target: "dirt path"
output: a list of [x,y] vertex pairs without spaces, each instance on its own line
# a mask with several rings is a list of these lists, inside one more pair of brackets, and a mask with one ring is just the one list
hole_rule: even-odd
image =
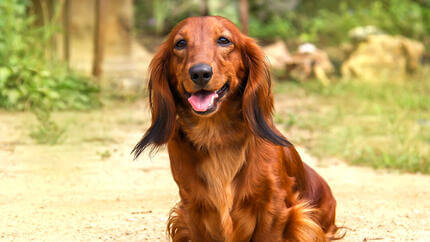
[[[55,118],[60,123],[68,127],[67,138],[63,144],[52,146],[38,145],[28,138],[29,127],[36,123],[29,113],[7,113],[0,111],[0,241],[26,241],[30,240],[47,241],[83,241],[106,240],[133,241],[165,241],[165,227],[168,211],[178,199],[176,186],[171,177],[169,167],[167,153],[163,151],[150,159],[146,153],[134,163],[129,153],[147,122],[143,106],[141,102],[131,105],[120,105],[89,113],[59,113]],[[349,227],[345,241],[381,240],[386,241],[430,241],[430,176],[403,174],[348,166],[339,162],[321,167],[304,153],[305,160],[309,160],[330,184],[338,201],[338,212],[337,217],[339,224]]]

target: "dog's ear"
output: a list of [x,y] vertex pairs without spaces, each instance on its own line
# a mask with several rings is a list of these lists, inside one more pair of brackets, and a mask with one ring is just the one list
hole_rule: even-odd
[[148,88],[150,107],[152,118],[152,123],[150,127],[139,142],[134,148],[132,152],[136,158],[141,154],[144,149],[151,145],[155,148],[167,143],[173,132],[175,124],[176,114],[176,108],[169,82],[169,65],[170,51],[167,41],[160,46],[160,50],[156,53],[149,66],[150,78],[148,84]]
[[274,144],[285,146],[291,144],[274,128],[272,119],[273,111],[273,97],[271,91],[271,78],[267,63],[266,65],[264,54],[261,49],[257,44],[254,39],[248,37],[244,37],[244,41],[242,49],[242,56],[246,70],[247,75],[244,81],[245,86],[242,103],[242,110],[249,127],[254,134]]

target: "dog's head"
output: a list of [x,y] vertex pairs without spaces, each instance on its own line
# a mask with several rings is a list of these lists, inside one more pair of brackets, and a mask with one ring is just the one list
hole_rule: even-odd
[[142,139],[136,146],[133,151],[137,157],[150,143],[156,146],[164,144],[168,141],[172,134],[176,124],[177,108],[186,110],[202,119],[211,117],[224,110],[223,104],[235,94],[240,96],[241,110],[243,117],[251,131],[256,135],[275,144],[284,145],[289,143],[273,129],[272,121],[273,101],[270,87],[271,83],[270,75],[261,50],[253,39],[241,33],[239,29],[231,22],[223,17],[194,17],[188,18],[179,23],[172,31],[167,40],[163,43],[150,64],[149,97],[152,116],[152,124]]

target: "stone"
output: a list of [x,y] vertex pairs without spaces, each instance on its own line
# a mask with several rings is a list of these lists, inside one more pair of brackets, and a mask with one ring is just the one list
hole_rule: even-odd
[[421,59],[424,52],[424,45],[418,41],[412,40],[402,36],[378,35],[369,35],[365,41],[358,43],[354,50],[343,64],[341,68],[341,71],[343,78],[350,79],[359,79],[369,81],[400,80],[405,78],[410,74],[417,72],[420,67]]
[[288,76],[300,81],[304,81],[308,80],[312,78],[316,78],[323,82],[324,84],[328,84],[330,81],[328,75],[334,72],[334,68],[326,52],[316,48],[313,44],[306,43],[298,47],[298,52],[294,53],[291,57],[289,62],[287,63],[286,68],[287,74]]
[[362,26],[356,27],[350,30],[348,33],[349,38],[353,40],[354,41],[360,42],[361,41],[365,41],[369,36],[374,35],[384,34],[384,32],[375,26],[370,25],[368,26]]
[[290,54],[286,45],[283,41],[278,41],[270,45],[262,47],[262,49],[266,56],[268,60],[268,62],[271,68],[278,70],[284,70],[286,65],[290,60],[291,58],[291,54]]

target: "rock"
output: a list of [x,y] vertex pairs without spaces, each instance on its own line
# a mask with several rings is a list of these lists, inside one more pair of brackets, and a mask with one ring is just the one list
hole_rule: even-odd
[[293,54],[288,62],[286,66],[287,75],[293,78],[301,81],[305,81],[311,78],[315,77],[320,80],[326,84],[330,82],[326,74],[330,74],[334,72],[334,68],[326,52],[318,49],[312,44],[308,43],[299,46],[298,52]]
[[262,48],[267,58],[270,65],[273,69],[283,70],[288,62],[290,61],[291,57],[287,47],[283,41],[278,41],[273,44],[266,46]]
[[341,73],[344,78],[354,78],[371,81],[399,79],[397,80],[403,79],[409,74],[416,72],[420,66],[420,61],[424,52],[424,45],[417,41],[400,36],[378,35],[372,35],[367,37],[366,41],[359,43],[356,48],[351,54],[347,61],[345,61],[341,68]]
[[316,46],[310,43],[306,43],[301,45],[300,45],[298,49],[298,52],[301,53],[309,53],[307,54],[315,53],[317,50]]
[[374,35],[384,34],[384,32],[378,28],[370,25],[371,26],[362,26],[354,28],[353,29],[349,31],[348,36],[354,41],[365,41],[369,36]]
[[335,69],[340,68],[341,65],[348,59],[350,55],[355,49],[354,45],[351,43],[343,43],[338,46],[328,46],[324,48],[324,50],[327,54]]
[[422,65],[420,64],[424,54],[425,48],[423,44],[417,41],[405,38],[403,38],[403,46],[405,54],[407,58],[407,71],[410,73],[416,72],[420,67]]

